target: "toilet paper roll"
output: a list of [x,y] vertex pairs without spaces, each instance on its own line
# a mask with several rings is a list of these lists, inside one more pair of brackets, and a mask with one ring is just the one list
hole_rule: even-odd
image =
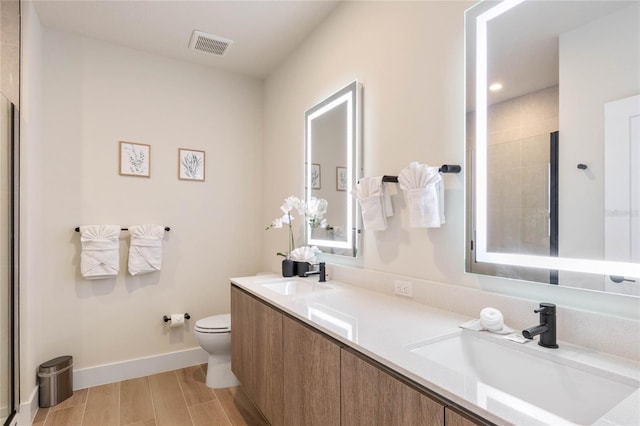
[[171,314],[170,324],[170,328],[172,328],[183,327],[185,322],[184,314]]

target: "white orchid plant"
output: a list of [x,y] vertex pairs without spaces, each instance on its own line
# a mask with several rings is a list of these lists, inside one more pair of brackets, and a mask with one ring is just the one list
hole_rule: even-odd
[[[285,198],[284,202],[280,208],[284,214],[281,218],[277,218],[265,229],[279,229],[287,225],[289,230],[289,249],[287,253],[278,252],[277,255],[288,258],[295,249],[295,244],[292,226],[293,219],[292,212],[296,211],[305,218],[306,221],[312,229],[319,228],[325,228],[329,225],[324,217],[327,211],[328,203],[325,199],[320,199],[313,197],[307,202],[295,196],[290,196]],[[319,251],[315,246],[313,252]]]

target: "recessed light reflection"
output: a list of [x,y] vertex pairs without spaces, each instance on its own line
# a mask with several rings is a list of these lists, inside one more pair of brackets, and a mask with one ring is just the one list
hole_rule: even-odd
[[497,91],[501,90],[503,86],[502,85],[501,83],[497,82],[495,83],[494,83],[489,86],[489,90],[494,92]]

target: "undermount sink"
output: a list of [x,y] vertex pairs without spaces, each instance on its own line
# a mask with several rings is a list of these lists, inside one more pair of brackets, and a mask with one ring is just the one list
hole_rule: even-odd
[[478,332],[459,331],[459,332],[407,347],[412,352],[462,376],[466,395],[480,406],[497,411],[514,413],[529,418],[536,424],[592,424],[638,389],[638,381],[632,378],[621,377],[606,377],[606,372],[574,362],[570,359],[552,359],[556,355],[543,353],[534,347],[529,347],[492,336],[483,336]]
[[318,283],[316,278],[311,278],[307,279],[288,279],[266,282],[262,286],[277,293],[284,295],[293,295],[307,293],[329,289],[329,287]]

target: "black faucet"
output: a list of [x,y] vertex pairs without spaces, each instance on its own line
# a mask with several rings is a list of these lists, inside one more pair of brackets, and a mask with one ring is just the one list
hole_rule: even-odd
[[318,265],[318,269],[314,271],[309,271],[304,273],[305,277],[312,275],[319,275],[319,282],[326,282],[326,273],[325,262],[320,262]]
[[540,308],[535,310],[534,313],[540,313],[540,324],[521,331],[523,336],[528,339],[533,339],[533,336],[540,335],[538,345],[548,348],[558,348],[556,341],[556,305],[551,303],[540,303]]

